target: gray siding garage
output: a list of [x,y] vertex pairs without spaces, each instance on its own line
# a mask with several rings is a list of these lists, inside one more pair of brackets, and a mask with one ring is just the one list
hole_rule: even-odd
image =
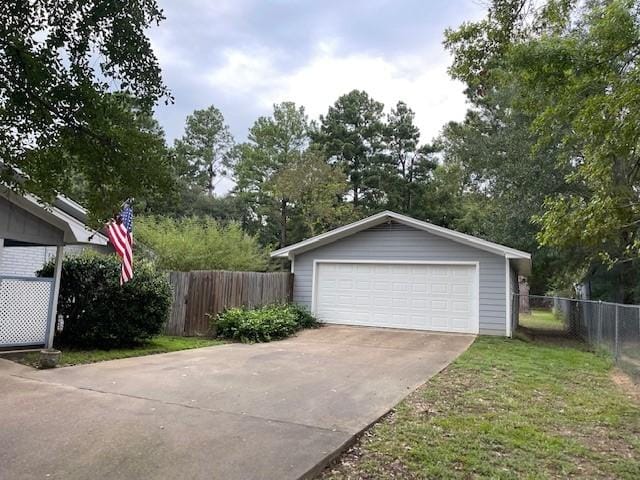
[[501,335],[511,335],[511,294],[517,286],[517,275],[528,275],[530,267],[529,254],[390,212],[382,213],[274,252],[272,256],[290,258],[294,275],[294,302],[307,306],[324,322],[386,327]]

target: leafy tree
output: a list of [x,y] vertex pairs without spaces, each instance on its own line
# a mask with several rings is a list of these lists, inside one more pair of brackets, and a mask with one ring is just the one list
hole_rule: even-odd
[[137,210],[145,214],[175,218],[192,217],[211,217],[223,223],[232,222],[244,223],[246,206],[242,198],[238,195],[210,196],[206,193],[188,188],[174,178],[174,185],[171,192],[162,196],[144,201],[136,200]]
[[298,159],[290,163],[278,172],[267,187],[279,197],[287,198],[298,208],[300,221],[304,227],[305,236],[313,236],[341,225],[355,219],[352,206],[342,201],[348,189],[346,177],[340,169],[328,164],[319,151],[309,149]]
[[364,91],[354,90],[342,96],[329,109],[326,115],[320,117],[320,129],[314,135],[315,142],[322,147],[333,163],[338,165],[345,171],[350,184],[353,203],[356,208],[363,204],[364,208],[375,209],[383,199],[384,193],[381,186],[384,176],[384,131],[383,104],[374,100]]
[[227,170],[232,162],[234,150],[234,141],[228,126],[224,122],[224,118],[221,112],[214,105],[202,110],[196,110],[187,117],[185,132],[182,138],[175,142],[175,152],[178,159],[182,164],[184,175],[189,184],[207,191],[209,196],[213,196],[217,182],[227,174]]
[[548,281],[558,268],[555,250],[547,247],[540,249],[536,237],[540,229],[531,217],[544,211],[544,200],[549,194],[570,191],[563,177],[571,171],[571,166],[557,162],[553,152],[545,149],[532,153],[535,137],[530,130],[530,118],[517,110],[501,108],[510,101],[509,92],[502,92],[485,96],[468,114],[464,122],[448,124],[443,131],[441,138],[444,162],[460,169],[462,185],[466,197],[463,210],[452,209],[454,222],[457,226],[464,225],[466,231],[493,241],[534,253],[534,273],[530,280],[533,292],[544,294],[549,285]]
[[[142,111],[149,111],[159,98],[171,99],[161,79],[160,69],[144,30],[164,19],[154,0],[135,0],[124,4],[118,1],[74,0],[63,2],[40,0],[28,2],[9,0],[0,11],[0,156],[4,168],[0,169],[0,179],[13,189],[29,191],[49,201],[57,192],[66,191],[72,186],[70,172],[80,173],[94,195],[88,196],[88,206],[95,218],[108,216],[124,198],[162,187],[166,171],[164,163],[147,152],[149,137],[139,126],[135,114],[122,99],[110,94],[118,90],[138,99]],[[23,175],[15,176],[16,169]]]
[[[121,120],[112,126],[114,134],[122,137],[122,141],[138,144],[144,148],[134,164],[127,168],[140,173],[137,183],[145,186],[137,200],[142,205],[163,199],[170,195],[172,190],[174,181],[170,175],[171,161],[170,153],[166,148],[164,131],[152,114],[150,110],[142,107],[137,99],[121,94],[114,94],[109,96],[121,111]],[[108,190],[109,186],[104,184],[97,189],[89,179],[86,171],[71,170],[62,173],[69,178],[69,186],[64,193],[84,205],[99,203],[106,197],[113,197],[115,202],[124,198],[120,189],[112,191]],[[117,213],[120,203],[116,204],[110,211],[106,209],[111,205],[106,203],[101,210],[106,217]],[[67,155],[73,146],[59,150],[60,155]],[[102,152],[88,149],[91,159]],[[96,157],[95,168],[101,170],[102,166]],[[120,176],[121,171],[113,172],[113,176]],[[58,152],[57,148],[52,150],[48,154]],[[96,171],[96,176],[102,173]]]
[[562,132],[558,160],[576,164],[576,170],[566,181],[582,188],[571,194],[550,196],[545,203],[545,212],[539,219],[542,229],[539,239],[544,244],[572,248],[580,248],[587,263],[603,262],[610,265],[629,263],[637,257],[639,252],[640,199],[638,193],[640,186],[640,159],[637,152],[640,141],[640,66],[637,60],[640,56],[640,7],[637,2],[621,0],[608,2],[591,2],[575,25],[570,25],[558,32],[550,32],[517,45],[510,52],[516,78],[521,82],[523,94],[529,92],[523,99],[523,108],[528,108],[530,96],[544,91],[544,101],[536,111],[535,125],[539,149],[557,141],[557,125],[567,125]]
[[172,219],[164,217],[137,217],[135,234],[138,246],[144,250],[147,255],[154,259],[160,269],[181,271],[218,269],[233,270],[266,270],[268,255],[259,245],[256,238],[246,234],[238,224],[233,222],[223,225],[210,218],[195,218]]
[[414,205],[416,198],[426,189],[438,162],[430,155],[434,152],[430,146],[419,147],[420,131],[414,123],[415,113],[403,102],[398,102],[396,106],[387,117],[385,128],[386,153],[388,157],[387,164],[391,170],[386,178],[386,184],[385,191],[387,199],[387,208],[413,215],[420,215],[420,208]]
[[300,160],[309,143],[309,123],[303,107],[298,107],[292,101],[274,105],[274,111],[272,117],[260,117],[250,129],[247,143],[241,146],[239,159],[235,169],[235,175],[237,183],[237,193],[247,201],[259,227],[267,222],[269,227],[277,227],[277,233],[263,229],[263,240],[265,244],[277,239],[279,245],[284,246],[288,244],[289,221],[292,214],[290,198],[284,190],[274,189],[267,187],[281,171]]
[[[536,237],[543,247],[564,268],[555,265],[557,277],[579,279],[582,273],[603,264],[620,271],[618,300],[629,299],[625,285],[635,282],[635,266],[638,249],[638,172],[637,146],[640,138],[636,105],[640,98],[638,59],[640,55],[639,5],[631,0],[591,1],[580,7],[570,1],[549,1],[536,10],[529,1],[496,1],[491,4],[487,18],[447,34],[447,44],[454,53],[453,76],[468,82],[470,99],[482,108],[490,100],[499,128],[479,143],[487,146],[495,139],[508,146],[508,160],[501,165],[515,188],[498,184],[491,188],[506,198],[517,199],[512,210],[533,213],[536,225],[529,224],[524,232],[540,230]],[[518,167],[529,174],[526,184],[519,180]],[[502,216],[509,211],[503,208],[497,210]],[[540,187],[538,195],[531,186]],[[515,160],[518,155],[522,160],[519,165]],[[523,189],[528,195],[518,195]]]

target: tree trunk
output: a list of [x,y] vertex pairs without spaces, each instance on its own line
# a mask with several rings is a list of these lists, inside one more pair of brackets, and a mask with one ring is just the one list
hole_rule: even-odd
[[215,191],[215,186],[214,184],[215,180],[215,176],[213,168],[213,165],[211,164],[208,169],[208,195],[213,198]]
[[[408,171],[405,177],[406,189],[406,213],[409,214],[411,213],[412,196],[412,185],[413,179],[414,165],[413,165],[415,157],[411,157],[413,158],[409,161]],[[403,170],[404,172],[404,165]]]
[[286,230],[287,226],[287,199],[282,197],[281,202],[281,208],[280,206],[281,214],[281,220],[280,225],[281,223],[280,240],[280,248],[286,247],[287,238],[287,234]]
[[351,174],[351,181],[353,185],[353,193],[354,191],[353,203],[354,207],[358,207],[359,203],[360,177],[360,173],[359,168],[360,164],[359,160],[356,156],[353,160],[353,168]]
[[624,261],[619,266],[617,292],[615,301],[618,303],[630,304],[635,303],[635,299],[633,293],[635,285],[635,278],[633,264],[631,261]]

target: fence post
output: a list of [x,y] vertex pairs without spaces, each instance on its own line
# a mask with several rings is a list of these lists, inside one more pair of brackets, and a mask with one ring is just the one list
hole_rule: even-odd
[[619,344],[619,306],[620,305],[616,304],[615,311],[615,321],[614,342],[614,356],[616,363],[618,360],[620,351]]
[[602,340],[602,302],[600,299],[598,302],[598,321],[597,340],[597,344],[601,346]]
[[568,310],[567,314],[568,318],[568,333],[573,336],[578,337],[577,318],[577,303],[572,299],[568,301]]

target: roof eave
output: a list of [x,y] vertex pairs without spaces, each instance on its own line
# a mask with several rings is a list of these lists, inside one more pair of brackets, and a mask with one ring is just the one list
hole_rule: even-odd
[[512,258],[521,258],[530,259],[530,254],[525,252],[484,240],[452,230],[415,219],[389,211],[383,212],[303,241],[270,253],[272,258],[291,258],[297,254],[303,253],[333,242],[356,233],[370,227],[382,223],[388,219],[392,219],[401,223],[466,245],[495,254]]
[[532,265],[531,258],[521,257],[511,257],[507,256],[507,258],[511,263],[515,265],[518,275],[526,277],[530,276],[532,272]]
[[388,216],[388,212],[382,212],[366,218],[338,228],[329,231],[311,238],[277,250],[269,254],[273,258],[289,258],[293,255],[314,249],[324,245],[335,241],[384,222]]
[[22,208],[26,210],[35,216],[61,230],[64,236],[63,239],[65,245],[82,244],[89,244],[102,246],[106,246],[108,242],[107,237],[100,233],[87,228],[85,224],[70,214],[55,206],[49,205],[42,202],[36,197],[28,193],[22,194],[18,194],[4,187],[3,192],[3,197]]

